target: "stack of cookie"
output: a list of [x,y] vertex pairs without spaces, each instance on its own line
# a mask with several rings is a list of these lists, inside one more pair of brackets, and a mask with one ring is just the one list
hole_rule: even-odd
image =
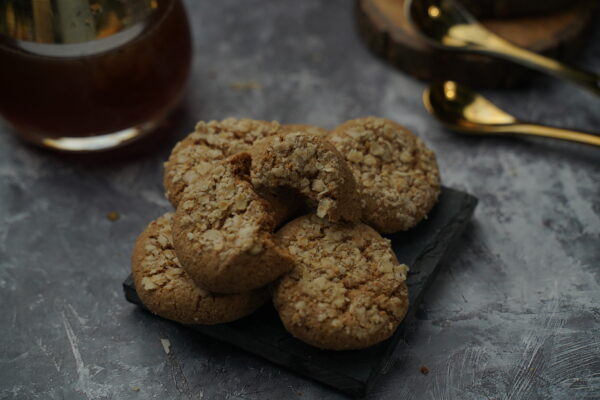
[[434,154],[412,133],[392,121],[370,117],[348,121],[331,132],[309,125],[281,125],[276,122],[234,119],[198,123],[194,132],[175,146],[165,166],[164,183],[167,197],[176,209],[152,222],[138,238],[133,252],[132,267],[137,294],[149,310],[165,318],[192,324],[214,324],[228,322],[250,314],[271,297],[285,327],[294,336],[318,348],[340,350],[364,348],[388,338],[402,320],[408,308],[408,292],[405,281],[408,267],[398,262],[387,239],[380,234],[410,229],[426,216],[435,203],[440,189],[439,174]]

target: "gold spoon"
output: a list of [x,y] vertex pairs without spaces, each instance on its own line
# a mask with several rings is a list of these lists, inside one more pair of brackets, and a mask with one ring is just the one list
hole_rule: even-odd
[[426,109],[449,129],[468,134],[485,135],[529,135],[540,136],[600,146],[600,136],[576,131],[524,122],[507,113],[496,106],[486,98],[453,81],[447,81],[440,83],[433,84],[423,93],[423,101]]
[[507,59],[530,67],[539,71],[572,81],[600,96],[600,75],[580,69],[572,67],[555,60],[524,49],[508,42],[490,31],[481,24],[459,4],[453,0],[409,0],[406,4],[406,13],[413,26],[428,42],[437,47],[454,50],[461,50],[482,53]]

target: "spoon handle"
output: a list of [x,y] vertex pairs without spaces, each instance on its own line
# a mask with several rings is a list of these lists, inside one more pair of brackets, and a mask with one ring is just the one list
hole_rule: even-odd
[[495,37],[492,41],[488,37],[487,48],[480,49],[491,55],[496,55],[528,66],[539,71],[561,78],[571,81],[590,91],[600,97],[600,75],[583,69],[573,67],[551,58],[538,54],[515,45],[499,37]]
[[497,130],[505,133],[509,133],[524,135],[531,135],[551,138],[582,143],[591,145],[600,146],[600,136],[571,130],[541,125],[525,123],[518,123],[509,125],[502,129]]

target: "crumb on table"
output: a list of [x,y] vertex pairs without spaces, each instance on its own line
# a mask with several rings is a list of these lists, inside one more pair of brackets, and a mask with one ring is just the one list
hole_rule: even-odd
[[120,219],[120,215],[119,213],[115,211],[111,211],[106,214],[106,218],[110,221],[112,222],[116,221]]
[[230,83],[230,87],[233,89],[237,91],[248,91],[257,90],[261,89],[261,85],[259,82],[255,81],[234,81]]

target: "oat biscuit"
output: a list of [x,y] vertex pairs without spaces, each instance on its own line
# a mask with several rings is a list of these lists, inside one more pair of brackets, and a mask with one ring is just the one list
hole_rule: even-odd
[[199,179],[187,187],[176,211],[173,223],[173,237],[175,249],[182,266],[197,285],[207,290],[218,293],[237,293],[257,288],[268,284],[290,269],[292,265],[289,253],[277,244],[272,234],[277,224],[276,217],[272,204],[257,194],[249,181],[250,157],[247,153],[239,153],[215,165],[210,174]]
[[222,121],[199,122],[196,126],[194,132],[175,145],[167,162],[165,162],[164,185],[168,199],[176,208],[186,186],[201,176],[209,173],[213,167],[215,163],[239,152],[248,150],[255,141],[279,133],[281,127],[279,123],[247,119],[228,118]]
[[344,350],[364,348],[384,340],[391,336],[405,315],[408,307],[408,291],[405,281],[408,268],[398,263],[388,240],[382,237],[372,228],[362,223],[332,223],[312,215],[308,215],[299,218],[284,226],[277,234],[294,258],[294,268],[275,285],[273,291],[273,302],[285,327],[291,334],[309,344],[323,349]]
[[250,151],[252,158],[251,179],[257,190],[261,193],[267,193],[282,187],[290,187],[306,197],[309,208],[314,209],[319,217],[335,221],[343,220],[350,221],[357,221],[360,217],[360,212],[358,194],[355,180],[343,157],[330,143],[316,135],[299,132],[295,132],[284,135],[277,135],[266,138],[256,143]]
[[268,293],[264,288],[239,294],[221,295],[211,293],[197,287],[181,267],[173,248],[171,227],[172,213],[168,213],[151,222],[137,240],[134,249],[132,259],[132,271],[135,283],[136,291],[142,301],[150,311],[162,317],[183,323],[196,324],[213,324],[227,322],[235,320],[253,312],[268,299]]
[[440,192],[440,178],[435,155],[419,138],[402,126],[392,121],[380,118],[370,117],[348,121],[331,132],[326,138],[344,155],[357,181],[361,196],[362,220],[383,234],[410,229],[424,218],[434,205]]

